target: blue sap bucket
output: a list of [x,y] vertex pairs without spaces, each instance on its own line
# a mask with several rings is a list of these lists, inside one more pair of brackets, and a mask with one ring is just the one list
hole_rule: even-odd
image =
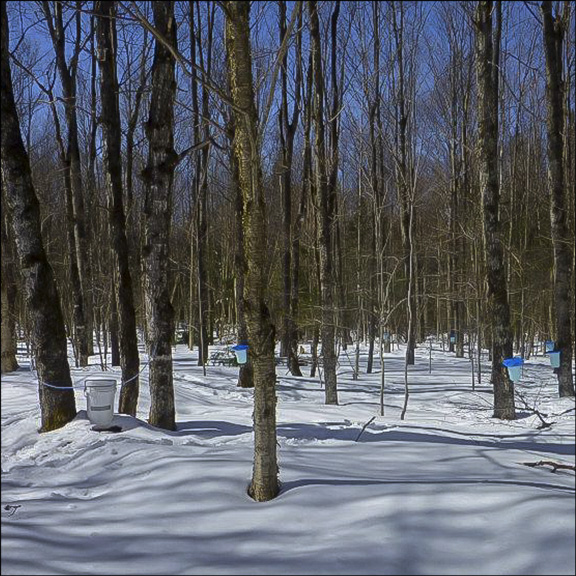
[[545,344],[545,353],[548,353],[554,351],[555,343],[554,341],[546,341]]
[[234,346],[233,345],[232,349],[235,353],[238,364],[246,364],[247,360],[247,351],[249,347],[248,345],[244,344],[239,344]]
[[456,336],[450,336],[450,342],[452,343],[456,343]]
[[549,352],[550,363],[551,367],[555,368],[559,368],[560,366],[560,356],[561,352],[559,351],[553,351]]
[[518,357],[514,357],[505,359],[502,364],[507,367],[509,376],[511,381],[516,382],[520,380],[522,373],[523,358]]

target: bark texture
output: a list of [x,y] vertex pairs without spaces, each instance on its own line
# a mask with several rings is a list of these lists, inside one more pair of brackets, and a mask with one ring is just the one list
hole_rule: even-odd
[[[171,301],[171,288],[169,262],[169,243],[172,208],[172,185],[177,156],[174,150],[174,104],[176,89],[175,62],[168,48],[160,41],[156,39],[152,71],[152,88],[149,117],[145,128],[149,146],[147,165],[143,173],[145,184],[145,239],[143,253],[148,345],[150,357],[150,388],[151,402],[149,421],[152,425],[171,430],[175,428],[175,414],[172,367],[172,351],[171,347],[174,331],[174,313]],[[159,1],[153,3],[154,23],[156,30],[170,46],[177,48],[177,33],[173,2]]]
[[571,316],[570,286],[573,257],[572,253],[573,241],[568,226],[569,205],[565,188],[563,145],[564,107],[564,83],[562,62],[564,27],[569,21],[566,15],[554,17],[552,13],[552,1],[544,1],[542,5],[546,67],[547,121],[548,143],[548,176],[549,180],[551,228],[554,254],[554,291],[556,322],[556,349],[560,351],[560,366],[557,370],[560,397],[574,397],[575,393],[572,371],[572,346],[573,338]]
[[[288,101],[288,49],[284,54],[281,69],[282,98],[279,110],[279,121],[281,146],[282,150],[281,157],[280,177],[282,196],[282,214],[283,218],[282,235],[282,265],[283,291],[282,295],[283,311],[281,350],[281,356],[286,356],[289,370],[294,376],[302,376],[298,361],[297,351],[298,341],[296,323],[296,319],[293,315],[294,308],[298,307],[297,298],[299,293],[293,290],[293,281],[292,274],[296,275],[295,281],[297,286],[298,278],[298,262],[299,255],[294,253],[299,249],[298,239],[295,241],[292,220],[292,205],[293,199],[292,172],[294,141],[300,113],[301,71],[301,33],[302,15],[300,10],[298,17],[298,29],[296,41],[296,73],[293,108],[290,115]],[[280,45],[284,41],[287,33],[286,20],[286,1],[279,1],[279,17]],[[295,296],[296,302],[292,301]]]
[[1,3],[1,114],[2,120],[1,143],[2,170],[5,181],[6,196],[11,215],[24,287],[24,294],[29,315],[30,333],[35,356],[38,374],[42,432],[56,429],[71,421],[76,415],[75,400],[67,357],[67,342],[62,312],[53,272],[46,255],[41,234],[41,224],[39,204],[33,184],[29,159],[23,143],[14,99],[11,73],[9,65],[9,36],[6,3]]
[[112,1],[97,1],[93,7],[98,18],[97,25],[98,57],[100,73],[101,117],[103,152],[108,200],[108,210],[114,257],[115,271],[115,289],[117,306],[118,334],[123,385],[121,390],[119,412],[136,416],[139,388],[139,358],[136,327],[136,320],[129,260],[129,249],[126,233],[126,220],[123,201],[121,131],[119,104],[119,90],[116,67],[117,42],[116,23],[116,3]]
[[[414,221],[413,214],[414,192],[413,188],[414,170],[409,154],[409,103],[410,91],[407,86],[406,72],[404,30],[404,22],[405,10],[403,1],[401,0],[397,8],[395,2],[392,3],[393,30],[395,42],[397,66],[396,123],[396,140],[399,158],[396,163],[396,183],[401,213],[401,230],[405,272],[407,287],[407,317],[416,318],[416,294],[413,240],[411,228]],[[416,323],[408,321],[406,357],[406,364],[413,365],[415,361],[415,354],[416,338],[415,331]]]
[[73,232],[74,243],[70,244],[72,266],[76,266],[77,271],[71,270],[72,275],[78,275],[78,288],[80,294],[75,295],[75,307],[80,307],[75,313],[75,326],[80,366],[88,365],[88,356],[93,353],[92,333],[93,329],[93,314],[92,275],[88,229],[85,214],[84,193],[77,112],[77,88],[76,84],[78,61],[81,49],[81,15],[79,10],[76,14],[74,22],[76,35],[73,56],[68,63],[66,59],[66,29],[62,12],[64,3],[54,2],[54,14],[52,14],[48,1],[43,1],[42,5],[56,56],[56,65],[61,83],[67,130],[66,165],[70,180],[70,190],[68,216],[70,226]]
[[250,41],[249,2],[225,2],[227,16],[226,25],[226,43],[229,81],[234,107],[235,128],[234,149],[238,164],[239,180],[243,198],[243,224],[246,273],[244,288],[244,297],[249,347],[249,361],[253,366],[254,396],[254,435],[255,439],[253,476],[249,489],[250,496],[257,501],[266,501],[275,497],[279,490],[276,444],[276,379],[274,355],[275,331],[266,302],[267,283],[266,272],[266,216],[258,136],[257,117],[254,98]]
[[16,371],[19,367],[16,358],[17,347],[16,328],[16,296],[17,288],[14,275],[15,265],[14,257],[11,240],[8,235],[4,202],[4,198],[2,198],[2,214],[0,218],[1,230],[2,257],[1,262],[1,373]]
[[[238,343],[248,343],[248,336],[244,296],[244,281],[246,273],[246,268],[244,252],[244,232],[242,223],[244,210],[243,194],[241,189],[238,162],[234,150],[234,138],[235,130],[232,118],[229,127],[228,134],[231,145],[231,152],[230,157],[232,180],[235,197],[235,250],[234,254],[235,280],[235,297],[238,332]],[[239,371],[238,386],[245,388],[254,388],[252,362],[240,365]]]
[[[478,91],[478,150],[480,185],[483,207],[483,221],[489,315],[492,321],[491,358],[492,362],[492,382],[494,390],[494,417],[502,419],[515,420],[514,385],[502,363],[504,359],[512,356],[512,335],[510,325],[510,313],[503,253],[503,233],[499,215],[500,197],[498,166],[498,117],[499,101],[498,94],[499,32],[501,24],[501,7],[499,2],[494,6],[492,1],[479,1],[476,13],[476,67]],[[497,23],[494,31],[492,13],[496,12]]]
[[310,29],[314,87],[314,100],[313,109],[315,133],[316,171],[316,193],[318,244],[320,260],[320,273],[322,320],[321,327],[322,353],[325,383],[325,404],[338,404],[336,369],[335,336],[334,286],[335,282],[333,254],[334,204],[330,199],[329,178],[326,154],[324,113],[324,85],[319,21],[316,0],[309,0],[308,4],[310,20]]

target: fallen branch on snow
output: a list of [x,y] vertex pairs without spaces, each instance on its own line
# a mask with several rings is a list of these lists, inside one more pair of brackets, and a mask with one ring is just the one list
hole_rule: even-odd
[[375,420],[376,416],[373,416],[369,421],[365,423],[362,429],[358,435],[355,440],[355,442],[357,442],[364,431],[369,424]]
[[522,463],[526,466],[532,467],[547,466],[551,466],[552,468],[551,472],[554,473],[559,469],[564,469],[571,470],[576,472],[576,466],[571,464],[558,463],[553,461],[542,460],[537,462],[528,462]]
[[9,513],[8,515],[9,517],[15,514],[19,507],[20,509],[21,505],[15,505],[7,504],[4,506],[4,510],[8,511]]
[[522,404],[524,409],[537,416],[542,423],[536,429],[543,429],[551,427],[555,422],[548,422],[543,418],[548,416],[548,414],[544,414],[542,413],[534,407],[529,406],[527,402],[525,397],[518,391],[516,391],[516,395],[520,400]]

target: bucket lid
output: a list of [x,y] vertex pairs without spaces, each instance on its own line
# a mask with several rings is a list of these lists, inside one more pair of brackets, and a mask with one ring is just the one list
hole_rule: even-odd
[[238,344],[234,346],[231,349],[237,351],[246,350],[250,347],[246,344]]
[[115,379],[107,378],[100,378],[96,377],[94,378],[90,378],[85,380],[85,386],[94,388],[95,387],[114,387],[118,384]]
[[512,357],[514,358],[509,358],[505,359],[502,363],[504,366],[509,367],[522,366],[524,362],[524,360],[520,357]]

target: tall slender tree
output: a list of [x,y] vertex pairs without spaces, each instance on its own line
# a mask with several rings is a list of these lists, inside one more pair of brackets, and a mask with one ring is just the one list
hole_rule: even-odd
[[[194,181],[193,179],[195,212],[194,240],[196,260],[196,285],[198,298],[199,350],[199,365],[206,365],[208,358],[208,346],[211,339],[210,304],[208,274],[208,194],[210,146],[202,146],[196,155]],[[195,28],[193,7],[195,3],[191,1],[191,22],[190,33],[191,59],[202,71],[202,78],[211,76],[213,54],[212,53],[215,4],[209,2],[205,3],[207,24],[205,46],[203,42],[200,8],[200,3],[196,1],[197,24]],[[194,145],[199,145],[201,137],[206,143],[210,138],[210,94],[208,89],[202,84],[201,103],[198,92],[199,82],[197,76],[197,71],[194,67],[191,72],[192,92]]]
[[160,37],[155,39],[155,48],[151,74],[152,78],[152,88],[148,121],[145,128],[149,146],[148,159],[143,175],[145,186],[144,214],[145,218],[145,238],[143,252],[148,345],[150,357],[150,387],[151,403],[149,421],[153,425],[167,429],[175,429],[175,415],[172,364],[172,343],[174,331],[174,312],[171,300],[171,288],[169,264],[169,242],[172,213],[172,191],[175,167],[179,158],[174,149],[174,105],[176,90],[175,61],[170,49],[177,50],[177,27],[174,15],[174,3],[169,1],[153,2],[154,26]]
[[41,231],[40,208],[32,180],[29,157],[23,144],[14,96],[11,71],[9,64],[9,33],[6,3],[0,3],[1,32],[1,84],[0,97],[2,124],[0,143],[2,170],[5,183],[6,196],[15,237],[31,331],[31,336],[38,374],[42,432],[56,429],[71,421],[76,415],[75,401],[67,355],[66,333],[60,302],[53,271],[45,252]]
[[[288,49],[284,55],[281,68],[281,103],[279,109],[279,119],[280,137],[282,149],[280,177],[281,181],[283,226],[282,230],[283,254],[282,260],[283,294],[283,319],[281,349],[281,355],[288,357],[288,367],[293,375],[301,376],[297,355],[297,331],[295,323],[296,319],[292,315],[292,274],[294,270],[292,263],[294,257],[292,213],[293,192],[292,177],[292,170],[294,147],[294,140],[299,122],[302,73],[301,68],[301,49],[302,19],[300,6],[295,46],[295,78],[294,95],[291,112],[289,112],[288,95]],[[279,1],[279,18],[280,44],[284,43],[287,32],[286,21],[286,0]]]
[[416,302],[415,264],[413,260],[415,253],[413,245],[414,237],[412,228],[414,224],[414,171],[412,151],[411,126],[411,118],[413,111],[412,86],[415,79],[407,76],[408,64],[406,54],[405,29],[406,8],[402,0],[390,4],[392,12],[392,28],[394,37],[396,70],[395,91],[395,128],[396,132],[395,141],[398,149],[395,153],[396,161],[396,182],[401,214],[400,222],[401,226],[404,265],[407,287],[406,294],[408,326],[407,332],[406,365],[413,365],[415,361],[416,336],[415,332]]
[[552,1],[543,1],[542,6],[544,42],[546,62],[546,76],[548,151],[548,173],[551,204],[550,209],[552,238],[554,254],[554,294],[556,319],[556,347],[560,354],[560,366],[557,370],[560,397],[574,397],[575,393],[572,371],[572,353],[573,333],[571,315],[571,301],[570,290],[573,241],[568,226],[568,201],[565,187],[564,164],[564,145],[563,141],[565,86],[563,75],[563,41],[565,28],[570,21],[570,4],[566,3],[564,7],[565,13],[553,15]]
[[54,50],[56,65],[61,83],[67,130],[67,140],[65,156],[65,178],[69,178],[69,225],[72,229],[74,242],[70,243],[71,257],[71,266],[77,268],[70,273],[78,276],[78,286],[76,290],[80,292],[75,297],[76,315],[77,319],[75,328],[77,335],[79,364],[85,366],[88,362],[88,356],[93,353],[92,335],[93,325],[93,316],[92,273],[88,225],[86,220],[79,129],[77,106],[77,79],[80,54],[82,48],[81,25],[81,9],[80,2],[76,2],[76,12],[74,16],[75,40],[71,59],[67,61],[66,38],[67,26],[64,25],[63,2],[54,2],[53,13],[48,0],[43,0],[42,6]]
[[138,376],[139,368],[139,359],[134,302],[129,261],[129,250],[126,233],[126,221],[123,198],[122,161],[122,139],[119,102],[119,90],[116,67],[117,49],[116,16],[116,1],[95,1],[94,8],[97,24],[98,59],[100,74],[101,118],[104,164],[108,197],[108,212],[114,255],[114,283],[117,303],[120,358],[123,385],[121,390],[119,410],[124,413],[136,416],[139,386]]
[[[475,20],[476,34],[476,68],[478,92],[478,151],[480,186],[482,195],[484,239],[487,281],[488,305],[492,325],[491,342],[492,370],[492,382],[494,390],[494,416],[501,419],[515,420],[514,386],[503,364],[504,359],[512,356],[512,335],[510,325],[510,313],[503,252],[503,233],[500,218],[500,191],[498,161],[499,60],[501,27],[501,2],[481,1],[477,5]],[[493,26],[493,14],[497,16]]]
[[325,386],[325,404],[338,404],[336,369],[335,334],[334,289],[335,284],[333,243],[334,217],[335,204],[331,197],[329,183],[329,170],[326,153],[324,107],[325,95],[319,20],[316,0],[309,0],[308,4],[310,23],[310,32],[314,87],[314,100],[313,109],[315,136],[314,150],[316,159],[316,199],[318,244],[320,260],[320,278],[322,319],[321,331]]
[[275,332],[266,301],[267,286],[266,271],[266,211],[259,144],[257,111],[255,107],[250,40],[249,2],[226,1],[224,5],[226,13],[226,43],[229,83],[232,96],[235,131],[234,140],[234,150],[238,164],[238,172],[244,207],[243,219],[246,274],[244,286],[244,295],[249,347],[249,360],[253,365],[254,397],[254,465],[249,494],[255,501],[266,501],[275,497],[279,490],[276,444],[276,376],[274,354]]
[[1,315],[2,319],[1,328],[1,373],[16,371],[19,366],[16,357],[17,349],[16,326],[16,297],[17,289],[15,273],[15,263],[12,238],[8,236],[7,214],[5,209],[4,192],[4,184],[2,179],[2,197],[1,201],[2,207],[0,219],[2,252],[1,267]]

